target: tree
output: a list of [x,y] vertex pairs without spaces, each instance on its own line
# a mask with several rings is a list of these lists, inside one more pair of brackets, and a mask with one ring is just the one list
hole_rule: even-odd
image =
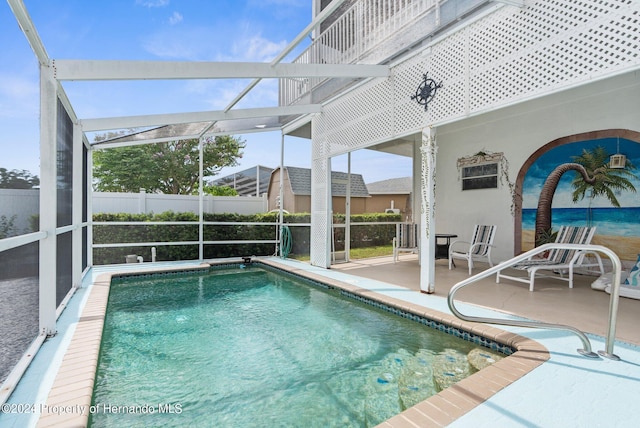
[[205,185],[203,188],[203,192],[205,195],[218,196],[237,196],[238,194],[236,190],[229,186],[223,185],[225,186]]
[[585,182],[579,177],[575,177],[571,184],[574,190],[572,194],[573,203],[583,199],[589,190],[589,197],[593,199],[599,196],[603,196],[615,207],[621,207],[615,193],[623,190],[627,191],[636,192],[634,185],[627,177],[631,178],[636,176],[632,171],[636,167],[629,161],[627,161],[625,168],[611,168],[608,163],[610,155],[603,146],[599,146],[590,151],[584,149],[581,155],[572,157],[573,161],[582,165],[586,170],[588,174],[594,177],[595,183],[591,185]]
[[38,176],[32,175],[28,170],[13,170],[9,171],[5,168],[0,168],[0,188],[21,189],[32,189],[40,184]]
[[584,198],[589,190],[591,199],[597,196],[605,196],[615,208],[620,206],[615,194],[616,191],[625,190],[635,192],[636,190],[632,183],[625,177],[634,177],[631,171],[635,168],[629,161],[624,169],[615,169],[610,167],[608,162],[610,155],[603,147],[599,146],[592,150],[584,149],[581,155],[572,157],[573,162],[559,165],[549,175],[545,181],[541,190],[536,214],[535,233],[536,245],[543,243],[545,236],[552,236],[551,223],[551,209],[552,201],[560,179],[565,172],[576,171],[580,174],[575,176],[571,183],[573,188],[572,199],[574,203]]
[[0,215],[0,240],[8,237],[15,236],[19,234],[15,227],[14,223],[15,223],[17,216],[18,215],[14,215],[10,217],[4,215]]
[[[120,147],[95,151],[93,175],[95,180],[94,189],[98,191],[123,192],[137,192],[143,189],[150,193],[181,194],[192,194],[197,187],[199,179],[199,150],[197,138],[170,142]],[[245,142],[240,138],[228,136],[217,136],[206,141],[203,151],[203,176],[214,176],[224,167],[238,165],[237,161],[242,155],[241,151],[245,146]]]
[[535,230],[535,242],[537,246],[543,241],[543,237],[551,235],[551,226],[552,218],[551,211],[553,198],[562,175],[569,171],[578,171],[585,183],[592,184],[595,182],[594,178],[589,176],[587,172],[583,166],[577,163],[565,163],[558,166],[549,174],[542,187],[540,194],[536,213]]

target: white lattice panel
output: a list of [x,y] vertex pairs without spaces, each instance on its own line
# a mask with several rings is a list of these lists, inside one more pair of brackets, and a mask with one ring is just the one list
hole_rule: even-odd
[[[327,267],[331,264],[326,251],[330,231],[328,225],[328,219],[331,214],[331,209],[328,205],[330,186],[327,179],[330,175],[330,165],[328,149],[328,144],[325,142],[314,141],[312,148],[312,177],[311,184],[312,188],[311,209],[312,214],[311,219],[310,256],[312,264],[316,266]],[[318,123],[318,118],[314,118],[312,125],[315,128]]]
[[348,95],[331,104],[323,113],[320,118],[318,127],[314,128],[314,142],[316,135],[321,135],[323,139],[329,142],[330,155],[356,149],[371,141],[382,141],[393,132],[393,110],[392,105],[389,101],[392,94],[392,84],[390,79],[379,79],[375,82],[355,90]]
[[[526,8],[505,7],[451,35],[417,55],[394,67],[390,79],[373,81],[346,94],[326,106],[314,129],[314,139],[323,138],[330,142],[328,156],[368,146],[419,130],[429,124],[436,125],[449,122],[526,99],[584,83],[619,72],[640,67],[640,0],[541,0],[531,2]],[[422,107],[410,100],[424,73],[444,85],[426,111]]]
[[394,130],[401,129],[417,129],[423,127],[427,120],[428,116],[423,107],[410,97],[415,95],[416,89],[422,80],[427,64],[423,56],[416,56],[404,62],[392,70],[393,90],[393,103],[394,109],[393,113],[396,119],[394,126]]
[[590,79],[595,75],[605,74],[638,62],[638,40],[640,25],[638,21],[638,2],[629,0],[588,0],[576,1],[555,0],[541,2],[516,14],[508,13],[507,9],[477,24],[473,27],[473,37],[469,38],[470,48],[470,111],[482,110],[543,92],[551,91]]

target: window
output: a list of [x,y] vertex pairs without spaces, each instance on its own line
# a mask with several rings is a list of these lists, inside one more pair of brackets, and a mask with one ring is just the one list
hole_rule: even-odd
[[484,189],[489,188],[497,188],[498,180],[498,163],[486,163],[478,165],[468,166],[462,168],[462,190]]

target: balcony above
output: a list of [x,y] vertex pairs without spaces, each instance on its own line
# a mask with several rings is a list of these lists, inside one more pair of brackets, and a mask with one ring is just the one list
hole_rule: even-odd
[[[322,32],[316,36],[311,44],[294,62],[302,64],[387,64],[415,49],[422,47],[454,26],[473,21],[474,17],[478,16],[500,3],[515,3],[484,0],[357,0],[345,3],[346,7],[340,8],[321,26]],[[302,103],[320,103],[357,82],[353,79],[297,78],[280,80],[279,105],[284,106]]]

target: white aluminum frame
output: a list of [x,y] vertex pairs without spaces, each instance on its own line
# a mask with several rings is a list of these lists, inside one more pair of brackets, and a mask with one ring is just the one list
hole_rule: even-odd
[[[61,100],[73,122],[73,148],[82,152],[83,132],[174,123],[252,119],[285,115],[300,115],[295,124],[312,119],[312,176],[311,263],[317,266],[329,267],[331,243],[331,157],[412,134],[422,134],[422,147],[432,154],[436,139],[429,126],[439,126],[615,76],[640,70],[640,60],[635,43],[640,29],[628,23],[630,16],[640,13],[640,2],[611,0],[570,1],[540,0],[529,2],[522,0],[494,0],[495,6],[483,14],[462,22],[389,66],[369,65],[294,66],[280,63],[291,50],[342,4],[344,0],[334,0],[269,64],[246,64],[242,76],[255,78],[223,111],[136,116],[129,118],[76,118],[60,81],[96,79],[112,80],[149,78],[149,62],[50,60],[22,0],[7,0],[40,65],[40,156],[41,162],[40,231],[0,242],[0,250],[39,241],[40,249],[39,342],[56,331],[56,284],[57,234],[72,233],[73,283],[82,277],[79,261],[82,228],[87,227],[88,241],[92,241],[91,222],[83,223],[81,216],[82,199],[85,189],[78,189],[81,154],[74,153],[73,200],[72,224],[58,228],[56,222],[56,147],[57,99]],[[320,106],[315,104],[240,110],[231,110],[262,78],[318,77],[322,75],[362,77],[361,83]],[[421,290],[433,291],[433,213],[434,156],[423,160],[422,203],[431,209],[421,211]],[[218,78],[230,74],[230,64],[221,64],[220,71],[214,71],[211,63],[154,63],[153,78]],[[426,112],[407,96],[417,85],[416,77],[426,71],[443,80],[449,97],[437,97]],[[91,184],[91,153],[89,149],[87,173]],[[601,54],[604,45],[613,53],[609,56]],[[4,390],[0,402],[6,399],[11,390]],[[23,359],[16,370],[27,369]],[[605,36],[610,32],[617,32],[613,40]],[[87,203],[90,217],[92,213],[90,197]],[[56,65],[60,67],[60,76],[53,72]],[[90,245],[87,263],[92,264]],[[535,74],[541,63],[545,70]]]

